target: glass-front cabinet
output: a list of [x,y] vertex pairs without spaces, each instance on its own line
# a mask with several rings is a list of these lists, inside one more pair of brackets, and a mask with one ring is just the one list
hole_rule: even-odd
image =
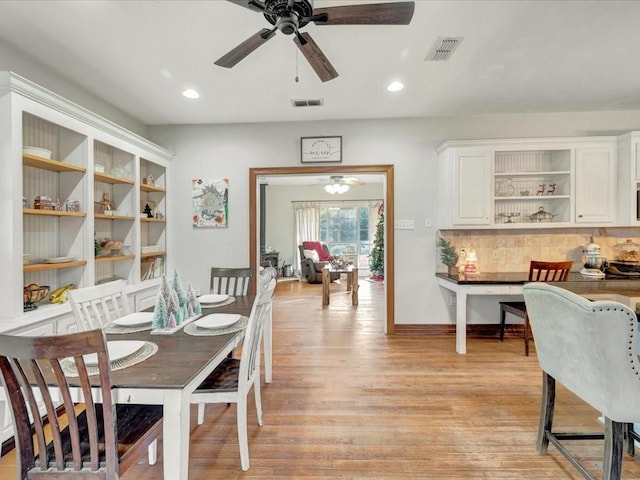
[[[166,239],[167,182],[172,153],[11,72],[0,72],[0,161],[3,166],[0,187],[3,197],[0,208],[6,220],[0,240],[0,263],[4,266],[0,279],[0,322],[11,321],[11,329],[44,319],[60,318],[70,314],[69,304],[53,301],[52,293],[68,285],[80,288],[120,278],[126,281],[131,292],[136,294],[144,289],[157,287],[161,270],[157,268],[153,276],[144,276],[144,268],[150,249],[164,269],[168,258]],[[143,213],[148,203],[152,214]]]

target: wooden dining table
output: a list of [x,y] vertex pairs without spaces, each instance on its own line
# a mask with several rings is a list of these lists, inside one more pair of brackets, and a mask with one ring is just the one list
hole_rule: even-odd
[[[142,340],[156,343],[159,349],[154,355],[142,362],[123,369],[112,372],[114,398],[117,403],[138,403],[163,405],[163,476],[165,480],[188,480],[190,428],[190,398],[192,393],[200,384],[242,340],[245,331],[213,336],[195,336],[187,334],[182,329],[170,335],[153,335],[148,331],[126,334],[107,334],[107,340]],[[249,317],[255,296],[237,296],[233,303],[215,308],[203,309],[202,316],[214,313],[234,313]]]

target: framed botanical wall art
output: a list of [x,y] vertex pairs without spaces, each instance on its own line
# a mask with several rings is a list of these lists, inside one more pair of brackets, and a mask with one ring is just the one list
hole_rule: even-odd
[[323,137],[301,137],[301,163],[325,163],[327,162],[338,163],[342,162],[342,136],[327,136]]
[[226,228],[228,225],[228,189],[229,183],[228,179],[211,179],[193,178],[192,183],[193,223],[193,228]]

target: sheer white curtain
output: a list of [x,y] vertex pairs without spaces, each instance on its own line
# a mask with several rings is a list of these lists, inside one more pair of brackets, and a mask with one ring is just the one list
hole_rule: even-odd
[[295,241],[296,249],[304,241],[320,241],[320,205],[316,202],[293,202],[294,213],[295,217]]

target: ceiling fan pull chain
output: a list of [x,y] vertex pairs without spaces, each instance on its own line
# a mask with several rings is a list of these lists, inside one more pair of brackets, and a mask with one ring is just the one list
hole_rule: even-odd
[[295,82],[297,83],[299,82],[299,78],[298,73],[299,75],[298,68],[299,51],[300,50],[296,49],[296,71]]

